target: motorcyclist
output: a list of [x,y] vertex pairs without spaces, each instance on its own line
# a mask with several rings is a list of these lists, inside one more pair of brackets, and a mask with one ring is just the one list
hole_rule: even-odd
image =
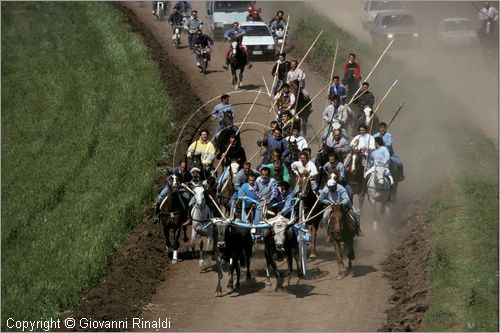
[[193,39],[195,36],[197,30],[203,28],[203,23],[200,18],[198,18],[197,14],[199,13],[195,10],[194,9],[191,13],[191,17],[190,17],[186,20],[185,25],[186,30],[188,30],[188,40],[190,49],[193,49]]
[[168,23],[173,26],[182,24],[183,20],[183,16],[174,6],[172,14],[170,15],[168,19]]
[[252,9],[249,13],[246,18],[246,21],[258,21],[262,22],[264,20],[260,17],[259,12],[257,9]]
[[178,1],[173,8],[174,8],[182,14],[185,13],[187,14],[192,8],[191,4],[187,1]]
[[276,31],[281,29],[285,30],[286,25],[285,20],[281,17],[277,15],[276,15],[270,26],[273,36],[277,35],[276,34]]
[[[196,51],[199,48],[203,49],[207,49],[208,56],[208,60],[210,60],[210,50],[214,43],[212,39],[212,38],[205,34],[203,34],[202,29],[197,29],[195,36],[193,38],[193,46]],[[201,67],[201,63],[200,54],[199,52],[195,52],[195,57],[197,64],[198,67]]]
[[284,12],[281,10],[280,10],[276,12],[275,16],[273,16],[273,19],[269,22],[269,26],[271,26],[273,22],[276,18],[277,17],[279,17],[284,23],[286,26],[286,20],[284,18]]

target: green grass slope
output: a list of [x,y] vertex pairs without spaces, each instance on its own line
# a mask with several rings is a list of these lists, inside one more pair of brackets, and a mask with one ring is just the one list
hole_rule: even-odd
[[138,222],[146,204],[152,198],[157,170],[154,160],[161,154],[162,144],[173,137],[170,122],[174,119],[170,102],[162,88],[157,65],[152,61],[139,36],[130,32],[118,13],[109,4],[96,2],[3,2],[2,7],[2,175],[2,328],[9,316],[19,320],[53,316],[75,305],[80,299],[79,292],[93,283],[111,260],[117,248],[125,241],[132,226]]

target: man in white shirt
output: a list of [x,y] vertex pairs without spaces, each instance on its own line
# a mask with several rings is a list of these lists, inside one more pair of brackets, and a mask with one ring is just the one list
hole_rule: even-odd
[[309,178],[310,176],[312,190],[316,193],[318,189],[318,185],[316,181],[316,177],[319,173],[314,163],[309,160],[309,154],[306,152],[301,152],[299,155],[299,161],[293,162],[291,165],[291,169],[294,174],[298,176],[306,170],[309,172]]

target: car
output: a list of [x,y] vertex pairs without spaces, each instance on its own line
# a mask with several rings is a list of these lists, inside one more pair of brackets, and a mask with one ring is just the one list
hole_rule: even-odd
[[439,25],[438,35],[438,39],[440,46],[474,46],[479,45],[479,39],[476,31],[474,30],[471,19],[464,17],[451,17],[442,19]]
[[275,58],[277,53],[276,51],[277,49],[276,43],[274,38],[269,27],[264,22],[256,21],[249,21],[240,23],[240,28],[246,31],[246,35],[243,36],[242,43],[247,49],[250,57],[255,59],[256,58]]
[[379,12],[370,26],[370,32],[373,42],[379,46],[384,47],[393,39],[397,41],[396,48],[403,45],[410,46],[416,46],[420,44],[420,35],[419,28],[416,23],[412,14],[405,10],[385,10]]
[[401,1],[366,1],[363,7],[363,10],[361,14],[361,21],[364,29],[369,29],[370,25],[373,21],[378,13],[383,10],[390,10],[403,9]]
[[232,28],[233,22],[241,22],[245,21],[248,14],[248,8],[255,6],[256,1],[207,1],[207,22],[214,38],[222,38],[226,31]]

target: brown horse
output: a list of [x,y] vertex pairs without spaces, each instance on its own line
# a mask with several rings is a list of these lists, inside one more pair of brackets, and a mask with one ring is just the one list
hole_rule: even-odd
[[[307,219],[307,216],[313,216],[318,215],[313,219],[306,223],[310,231],[311,237],[312,237],[310,258],[316,258],[317,233],[321,219],[321,214],[317,215],[321,210],[320,205],[316,203],[317,197],[311,188],[311,184],[308,170],[306,170],[301,174],[299,174],[298,179],[298,184],[299,190],[298,194],[300,201],[298,205],[299,212],[298,213],[300,223]],[[310,212],[307,215],[306,212]]]
[[333,240],[336,255],[336,259],[338,267],[338,272],[337,279],[342,279],[346,273],[341,270],[345,267],[342,257],[341,242],[348,248],[348,269],[352,268],[352,262],[355,258],[353,243],[353,241],[355,234],[354,218],[348,213],[344,213],[342,205],[338,204],[332,204],[332,210],[328,221],[329,225],[328,233],[332,242]]

